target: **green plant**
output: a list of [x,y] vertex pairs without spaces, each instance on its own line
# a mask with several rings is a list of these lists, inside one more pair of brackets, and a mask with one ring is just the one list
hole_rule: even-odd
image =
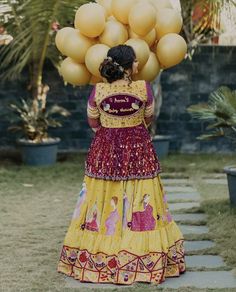
[[201,120],[209,122],[209,124],[206,129],[211,131],[210,133],[204,134],[197,138],[201,140],[206,139],[211,139],[224,136],[236,143],[236,90],[232,90],[226,86],[222,86],[210,94],[208,103],[201,103],[188,107],[187,110],[192,116]]
[[189,47],[187,58],[191,59],[198,45],[201,44],[206,43],[213,38],[219,36],[220,32],[220,14],[224,6],[228,6],[229,11],[233,5],[236,6],[235,0],[180,0],[182,10],[183,22],[183,28],[182,32],[187,42]]
[[46,88],[44,84],[44,67],[46,60],[50,62],[57,68],[61,60],[60,54],[55,45],[55,36],[58,29],[67,26],[72,26],[75,13],[78,7],[89,1],[83,0],[17,0],[13,1],[9,0],[2,0],[1,4],[4,8],[0,14],[0,28],[12,37],[12,41],[6,45],[0,45],[0,78],[1,82],[11,81],[22,78],[23,74],[27,76],[28,89],[33,100],[28,102],[22,99],[21,104],[10,105],[18,116],[19,125],[10,128],[23,131],[25,136],[32,141],[41,141],[47,137],[47,132],[48,126],[60,126],[60,123],[51,117],[52,114],[56,114],[69,115],[66,110],[56,105],[46,111],[46,94],[44,101],[42,97],[42,90]]
[[14,119],[15,125],[9,127],[8,129],[12,131],[20,131],[26,139],[31,141],[35,143],[39,142],[43,142],[49,140],[48,133],[48,127],[60,127],[63,125],[55,117],[55,115],[60,115],[66,117],[71,114],[64,108],[57,105],[54,105],[46,109],[46,98],[49,87],[47,86],[42,86],[41,90],[38,94],[39,99],[35,100],[31,100],[27,101],[23,99],[19,102],[15,104],[10,104],[10,108],[14,114]]
[[5,4],[9,8],[0,15],[0,23],[4,28],[14,39],[9,44],[0,48],[0,75],[1,81],[10,80],[14,80],[20,78],[23,70],[26,70],[28,78],[30,90],[33,98],[37,98],[38,87],[42,86],[43,80],[43,69],[46,60],[49,60],[57,68],[60,61],[60,54],[55,45],[55,36],[58,29],[63,27],[72,25],[75,13],[78,7],[89,1],[83,0],[23,0],[18,0],[14,1],[8,0],[3,0],[1,4]]

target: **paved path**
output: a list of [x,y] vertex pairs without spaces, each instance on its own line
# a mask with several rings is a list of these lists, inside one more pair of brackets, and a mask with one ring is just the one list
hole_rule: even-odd
[[[207,226],[206,227],[207,218],[206,214],[194,212],[190,212],[192,208],[196,208],[200,206],[200,196],[190,180],[185,177],[184,179],[179,176],[179,184],[177,179],[173,178],[167,174],[164,174],[162,181],[167,194],[167,199],[169,203],[169,207],[173,214],[174,219],[178,224],[186,239],[194,235],[194,240],[186,240],[185,245],[187,272],[180,277],[168,279],[160,286],[164,288],[180,288],[195,287],[200,289],[207,288],[211,289],[224,288],[230,288],[234,291],[236,291],[236,278],[231,271],[229,271],[221,256],[210,254],[210,249],[215,247],[215,243],[210,240],[201,240],[208,234],[209,230]],[[201,178],[209,184],[226,184],[226,176],[218,177],[211,175]]]
[[[220,256],[211,254],[211,248],[215,248],[215,243],[208,238],[209,228],[206,226],[207,218],[206,214],[195,212],[200,206],[201,196],[194,187],[190,179],[185,175],[177,174],[176,175],[167,173],[160,176],[163,183],[164,189],[167,195],[168,204],[174,218],[184,235],[185,239],[185,246],[187,271],[179,277],[173,278],[166,278],[168,279],[158,287],[166,288],[179,289],[181,292],[181,288],[193,287],[201,289],[205,288],[214,289],[215,292],[220,288],[228,288],[232,291],[236,291],[236,278],[226,265]],[[96,284],[81,283],[71,278],[65,277],[66,285],[67,288],[85,288],[89,289],[93,288],[110,289],[120,289],[124,290],[131,286],[122,286],[107,284],[97,286]],[[204,179],[209,183],[216,183],[225,184],[226,177],[215,177],[210,175]]]

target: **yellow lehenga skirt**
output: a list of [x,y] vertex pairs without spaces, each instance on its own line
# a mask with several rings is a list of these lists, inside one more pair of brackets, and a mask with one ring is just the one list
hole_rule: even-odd
[[184,239],[182,233],[172,217],[168,207],[167,196],[164,190],[159,174],[152,178],[113,181],[90,177],[85,175],[82,187],[74,211],[69,228],[64,240],[58,265],[57,271],[84,282],[130,284],[134,282],[150,282],[158,284],[164,281],[168,277],[176,277],[185,271],[184,246],[183,248]]

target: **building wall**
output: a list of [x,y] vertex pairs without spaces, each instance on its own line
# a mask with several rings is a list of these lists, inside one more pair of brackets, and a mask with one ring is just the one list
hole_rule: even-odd
[[[206,102],[210,92],[216,89],[221,85],[226,85],[232,88],[236,89],[236,47],[210,46],[200,46],[194,54],[192,61],[186,60],[179,65],[163,72],[161,78],[163,96],[163,100],[160,114],[157,120],[157,134],[171,134],[175,137],[171,142],[171,151],[187,153],[190,152],[212,152],[216,151],[225,152],[229,152],[233,150],[233,145],[224,139],[216,140],[209,142],[204,142],[196,140],[197,136],[202,133],[206,126],[206,124],[192,118],[186,111],[187,106],[200,102]],[[71,112],[71,116],[64,121],[64,127],[50,130],[51,135],[60,137],[62,141],[60,145],[60,149],[73,150],[85,150],[89,147],[93,134],[87,123],[86,112],[86,107],[87,99],[91,90],[91,86],[79,87],[65,86],[56,70],[46,64],[45,75],[45,81],[51,88],[48,98],[48,104],[57,103],[66,108]],[[8,82],[4,84],[0,84],[0,147],[14,147],[16,135],[6,130],[10,124],[7,106],[11,101],[27,96],[26,86],[27,84],[27,75],[24,73],[21,80],[17,82]]]
[[216,151],[227,152],[234,150],[233,145],[223,138],[209,142],[196,140],[196,137],[202,133],[208,124],[192,118],[186,110],[188,106],[201,102],[207,102],[210,93],[222,85],[228,86],[232,89],[236,89],[236,47],[212,46],[200,46],[194,55],[192,61],[186,60],[179,65],[163,72],[161,78],[163,97],[163,101],[160,115],[157,121],[157,132],[163,134],[171,134],[177,137],[171,144],[171,151],[179,151],[184,153],[189,152],[212,152]]

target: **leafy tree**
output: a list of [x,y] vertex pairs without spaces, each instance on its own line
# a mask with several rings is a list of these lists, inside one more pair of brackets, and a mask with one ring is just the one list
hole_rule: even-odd
[[214,37],[219,35],[220,31],[220,13],[222,9],[225,5],[236,5],[236,0],[180,0],[181,5],[182,9],[183,23],[183,34],[189,46],[189,51],[188,58],[192,56],[196,48],[199,44],[207,42]]
[[47,58],[56,68],[60,59],[60,55],[54,44],[55,35],[58,27],[72,26],[75,13],[78,7],[89,1],[82,0],[9,0],[2,0],[1,6],[10,7],[0,15],[0,23],[13,38],[13,40],[10,44],[0,47],[0,77],[2,81],[19,79],[24,69],[28,69],[29,87],[32,93],[32,98],[37,99],[43,80],[43,67]]

